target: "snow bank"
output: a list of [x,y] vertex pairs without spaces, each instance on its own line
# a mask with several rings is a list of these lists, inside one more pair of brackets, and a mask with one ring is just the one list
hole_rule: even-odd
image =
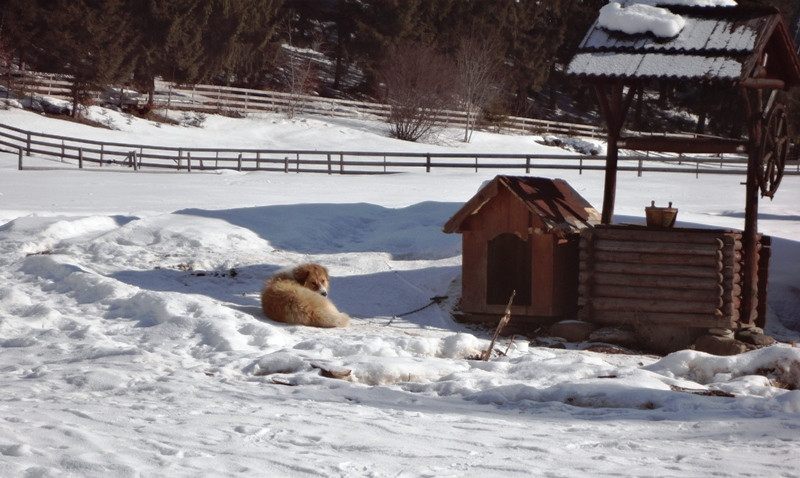
[[[489,332],[455,323],[449,315],[460,294],[460,236],[443,234],[440,227],[496,171],[411,173],[375,177],[265,173],[132,173],[108,167],[101,171],[16,171],[13,155],[0,154],[0,214],[0,379],[4,400],[0,402],[0,476],[243,476],[269,473],[282,476],[485,476],[500,471],[511,478],[531,475],[680,476],[780,476],[800,467],[796,452],[800,404],[797,349],[784,344],[735,357],[715,357],[687,350],[663,358],[538,347],[524,338],[501,338],[490,361],[474,360],[489,345]],[[275,117],[236,120],[209,115],[202,128],[158,127],[133,120],[118,125],[125,131],[96,130],[16,111],[0,111],[0,121],[98,139],[146,137],[183,144],[212,143],[219,148],[281,136],[320,150],[347,140],[364,148],[399,150],[404,144],[376,138],[380,124],[356,129],[356,123],[317,119],[291,122]],[[734,175],[621,174],[617,192],[618,221],[639,222],[651,200],[676,204],[683,224],[740,228],[743,208],[741,178]],[[271,322],[260,313],[259,292],[265,278],[280,268],[308,261],[320,262],[332,271],[331,299],[354,318],[350,328],[320,330]],[[789,341],[798,339],[797,294],[799,177],[785,176],[780,196],[760,205],[762,231],[773,236],[769,317]],[[537,145],[530,136],[499,137],[476,133],[473,147],[515,152],[564,150]],[[603,173],[557,171],[594,205],[602,200]],[[449,296],[445,302],[424,307],[434,296]]]

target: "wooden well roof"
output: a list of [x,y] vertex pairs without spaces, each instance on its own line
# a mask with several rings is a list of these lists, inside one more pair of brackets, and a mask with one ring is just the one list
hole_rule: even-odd
[[647,80],[656,79],[679,80],[713,80],[744,84],[748,79],[763,78],[783,80],[787,87],[800,84],[800,65],[792,39],[779,12],[771,7],[689,7],[661,6],[685,19],[685,26],[675,38],[663,39],[650,34],[631,35],[604,29],[595,22],[584,38],[568,67],[569,74],[588,79],[624,79]]
[[533,214],[538,215],[549,231],[556,230],[564,232],[577,232],[586,227],[600,224],[600,214],[564,180],[535,177],[524,177],[499,175],[484,185],[477,194],[466,203],[442,228],[445,233],[461,232],[463,223],[470,217],[479,213],[482,207],[498,194],[501,188],[507,189]]

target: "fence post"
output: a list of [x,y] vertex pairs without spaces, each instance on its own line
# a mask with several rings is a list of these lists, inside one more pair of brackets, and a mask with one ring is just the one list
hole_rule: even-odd
[[191,152],[187,152],[187,172],[191,172],[192,168],[191,161]]
[[237,169],[240,173],[242,170],[242,153],[239,153],[238,158],[238,165]]
[[18,147],[18,170],[22,171],[23,169],[23,149],[22,147]]
[[65,150],[65,143],[63,139],[62,138],[61,147],[61,154],[60,159],[62,163],[64,162]]
[[526,174],[529,174],[530,172],[530,163],[531,159],[528,155],[528,157],[526,157]]
[[474,168],[476,173],[477,173],[479,169],[478,166],[478,162],[479,160],[478,156],[475,156],[475,168]]
[[179,149],[178,152],[177,165],[177,169],[180,170],[182,161],[182,149]]
[[300,174],[300,158],[299,153],[296,153],[296,173]]
[[[642,175],[643,160],[641,156],[640,155],[638,162],[637,177],[641,177]],[[647,154],[649,158],[649,151]]]
[[78,148],[78,159],[79,169],[83,169],[83,150],[82,148]]
[[260,151],[257,151],[256,154],[256,169],[259,170],[261,169],[260,164]]
[[583,159],[582,155],[579,159],[579,175],[582,175],[583,167]]
[[329,175],[332,174],[332,166],[331,155],[329,152],[327,155],[327,161],[328,173]]
[[699,158],[696,162],[696,179],[699,178],[699,162],[700,164]]
[[[430,153],[427,153],[426,156],[426,172],[429,173],[430,173],[431,167],[431,158]],[[477,172],[477,168],[476,166],[476,170]]]
[[285,156],[284,163],[284,173],[288,173],[289,171],[289,163],[288,156]]
[[344,174],[344,162],[343,153],[340,153],[340,174]]
[[102,166],[104,159],[104,144],[101,144],[100,151],[100,160],[99,164],[102,168]]
[[29,132],[28,131],[27,136],[26,155],[29,156],[31,155],[31,133]]

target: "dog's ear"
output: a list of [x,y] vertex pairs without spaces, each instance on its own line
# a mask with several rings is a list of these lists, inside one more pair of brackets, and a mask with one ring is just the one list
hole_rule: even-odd
[[306,265],[302,265],[295,268],[293,272],[294,278],[297,282],[301,283],[305,283],[306,280],[310,272],[308,267]]

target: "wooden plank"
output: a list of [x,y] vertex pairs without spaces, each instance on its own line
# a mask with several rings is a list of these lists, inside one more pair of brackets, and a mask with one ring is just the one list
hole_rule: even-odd
[[742,154],[747,152],[747,143],[739,140],[720,138],[696,138],[669,136],[638,136],[621,138],[618,143],[620,148],[641,151],[651,151],[693,154]]
[[711,314],[689,314],[654,312],[610,311],[595,311],[581,310],[578,317],[583,320],[597,323],[613,325],[633,325],[637,324],[664,325],[704,328],[737,328],[737,319],[730,316],[719,316]]
[[658,275],[635,276],[626,274],[602,273],[597,273],[590,276],[585,274],[581,275],[579,280],[583,284],[590,282],[600,285],[611,285],[635,287],[636,286],[656,288],[661,287],[668,287],[676,289],[692,289],[710,291],[716,291],[721,286],[720,281],[706,278],[682,277],[677,280],[673,277]]
[[638,242],[611,240],[598,238],[594,241],[593,248],[597,251],[622,252],[657,254],[692,255],[712,255],[722,248],[722,241],[718,240],[708,244],[701,244],[661,242]]
[[611,298],[595,297],[588,300],[582,305],[587,305],[596,311],[602,310],[609,311],[628,311],[681,313],[700,314],[725,315],[723,310],[715,305],[696,302],[674,302],[659,300],[635,299]]
[[636,287],[612,285],[579,285],[579,293],[583,296],[591,296],[592,300],[600,298],[624,298],[659,301],[677,301],[696,302],[721,307],[723,306],[723,288],[719,286],[714,290],[676,289],[661,287],[657,288],[647,287]]
[[722,251],[716,251],[712,254],[702,255],[662,254],[651,254],[638,252],[634,253],[619,251],[604,251],[602,250],[590,252],[586,250],[581,250],[579,258],[583,261],[593,260],[599,262],[628,263],[650,264],[657,265],[687,265],[717,267],[722,262],[724,257]]
[[649,264],[605,263],[599,263],[593,264],[593,269],[587,269],[586,264],[581,263],[581,271],[585,273],[596,272],[604,273],[621,274],[640,275],[645,276],[649,275],[669,277],[694,278],[701,278],[712,279],[721,282],[723,278],[722,274],[722,266],[717,268],[671,265],[662,265],[655,267]]
[[587,229],[582,232],[582,237],[597,239],[602,239],[637,242],[671,242],[685,244],[716,244],[718,239],[725,241],[727,237],[741,237],[741,233],[733,231],[708,229],[710,230],[679,228],[660,230],[649,229],[642,226],[613,226],[609,227],[599,226],[592,229]]

